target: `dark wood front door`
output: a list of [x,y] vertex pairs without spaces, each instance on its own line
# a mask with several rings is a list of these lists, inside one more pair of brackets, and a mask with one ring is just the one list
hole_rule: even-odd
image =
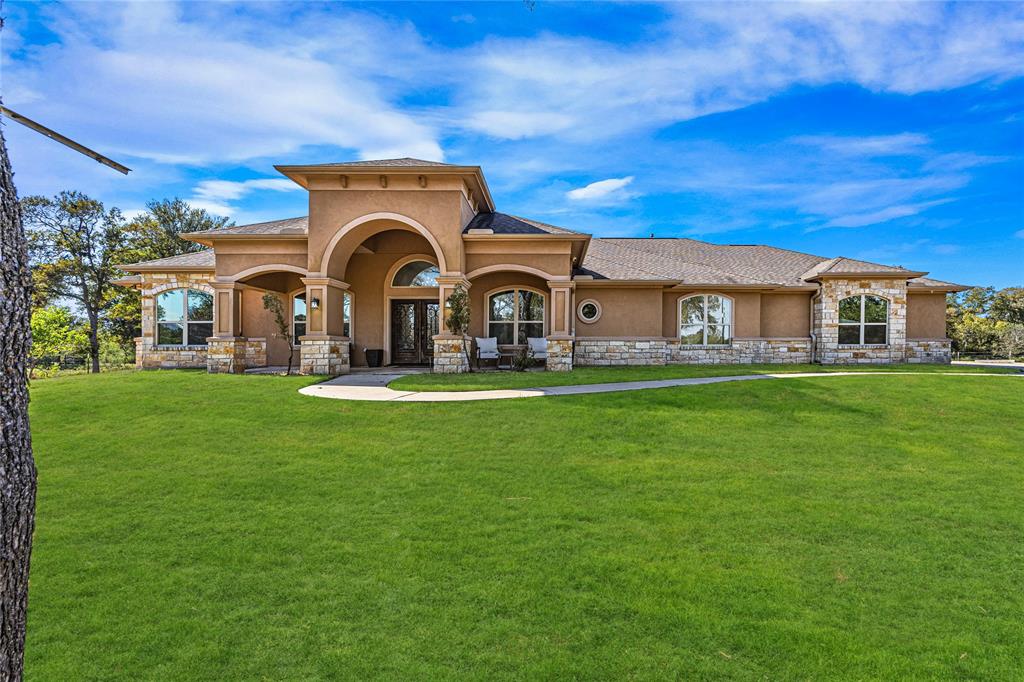
[[435,300],[393,300],[391,304],[391,363],[396,364],[431,364],[433,353],[433,337],[439,333],[439,303]]

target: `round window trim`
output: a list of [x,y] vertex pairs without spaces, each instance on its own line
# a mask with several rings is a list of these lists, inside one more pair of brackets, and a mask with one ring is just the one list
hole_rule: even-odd
[[[581,302],[580,302],[577,308],[577,316],[580,321],[586,324],[591,324],[597,322],[601,317],[603,311],[599,302],[592,299],[587,299]],[[591,317],[587,317],[584,313],[584,308],[588,306],[593,306],[597,312]]]

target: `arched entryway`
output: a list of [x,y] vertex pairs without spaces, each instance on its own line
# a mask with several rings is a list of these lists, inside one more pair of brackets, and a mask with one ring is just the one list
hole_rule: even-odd
[[435,238],[417,223],[398,217],[373,214],[347,224],[327,243],[320,264],[327,279],[344,284],[355,299],[355,314],[358,318],[351,335],[352,366],[367,366],[379,354],[382,364],[431,365],[434,341],[441,328],[441,288],[437,280],[445,276],[447,265],[446,255]]

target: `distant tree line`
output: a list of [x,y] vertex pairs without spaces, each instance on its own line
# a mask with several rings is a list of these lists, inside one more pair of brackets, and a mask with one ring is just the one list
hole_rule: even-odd
[[1010,358],[1024,358],[1024,287],[1009,287],[997,291],[992,287],[978,287],[959,294],[950,294],[947,299],[947,314],[946,319],[947,335],[952,341],[954,353],[986,355]]
[[117,207],[108,209],[100,202],[76,191],[65,191],[53,197],[31,196],[21,200],[28,237],[30,262],[34,284],[32,326],[33,338],[32,367],[63,364],[67,357],[86,358],[91,372],[99,372],[101,364],[129,363],[134,356],[134,337],[140,333],[141,307],[138,290],[115,285],[115,281],[125,274],[117,265],[178,255],[201,250],[201,245],[178,238],[181,234],[220,228],[228,224],[227,218],[216,217],[177,198],[149,202],[145,212],[127,221]]

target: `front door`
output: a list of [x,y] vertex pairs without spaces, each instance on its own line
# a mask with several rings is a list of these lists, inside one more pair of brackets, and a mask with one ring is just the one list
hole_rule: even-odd
[[439,303],[435,300],[394,300],[391,304],[391,363],[396,364],[431,364],[433,355],[433,336],[437,335],[439,330]]

